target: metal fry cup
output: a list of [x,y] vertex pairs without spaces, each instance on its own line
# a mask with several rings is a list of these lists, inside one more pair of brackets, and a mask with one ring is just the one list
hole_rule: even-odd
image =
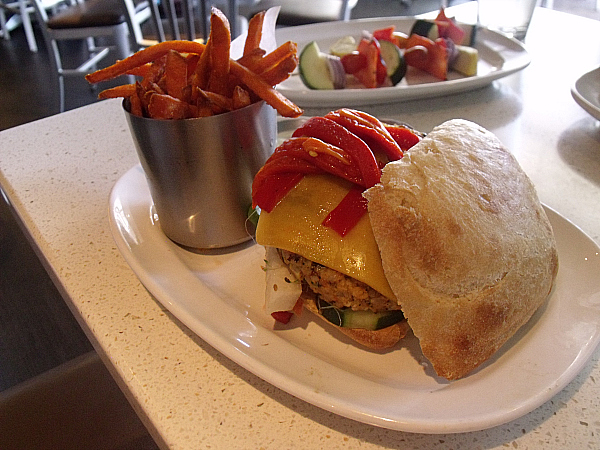
[[245,242],[253,237],[255,229],[247,217],[251,202],[251,187],[254,176],[274,150],[277,138],[276,110],[262,101],[241,109],[208,117],[177,120],[162,120],[139,117],[129,113],[127,102],[123,101],[123,106],[141,164],[145,173],[161,228],[167,237],[180,245],[196,249],[212,249],[228,247]]

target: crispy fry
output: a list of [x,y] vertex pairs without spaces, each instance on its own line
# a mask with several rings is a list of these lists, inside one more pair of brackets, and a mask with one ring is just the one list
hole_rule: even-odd
[[212,43],[210,39],[207,42],[206,47],[204,51],[201,55],[197,65],[191,78],[191,85],[201,89],[205,89],[207,87],[210,73],[210,55],[212,47]]
[[200,96],[200,97],[196,105],[196,108],[195,117],[208,117],[214,115],[213,110],[209,101],[203,97]]
[[136,91],[135,93],[130,96],[129,95],[130,109],[131,114],[137,115],[138,116],[143,117],[144,114],[141,100]]
[[234,110],[242,108],[251,104],[251,99],[249,94],[247,90],[238,85],[236,85],[233,92],[232,99],[232,106]]
[[163,56],[157,60],[152,62],[149,68],[140,83],[145,88],[149,88],[153,84],[158,82],[163,76],[165,68],[166,58],[167,57]]
[[167,41],[153,45],[137,52],[125,59],[121,60],[110,66],[87,75],[85,77],[88,82],[93,84],[120,76],[135,68],[156,60],[163,56],[170,50],[174,50],[183,53],[195,53],[200,54],[204,51],[205,45],[194,41],[174,40]]
[[148,112],[151,117],[157,119],[183,119],[189,116],[188,108],[188,104],[171,96],[164,94],[152,93],[148,105]]
[[263,57],[263,58],[254,65],[247,67],[252,71],[259,74],[264,72],[276,65],[282,60],[286,58],[291,54],[297,54],[297,44],[293,42],[288,41],[277,48]]
[[151,67],[152,63],[148,63],[143,65],[139,66],[127,71],[125,74],[128,75],[132,75],[142,77],[142,78],[146,76]]
[[210,39],[212,45],[210,55],[210,72],[208,85],[208,89],[213,92],[223,95],[227,95],[229,90],[228,84],[230,65],[230,54],[231,36],[229,23],[225,15],[219,10],[213,7],[210,20],[211,24]]
[[303,113],[301,109],[272,87],[289,77],[298,64],[297,46],[290,41],[268,54],[260,46],[265,13],[258,13],[251,21],[243,55],[237,62],[230,59],[231,35],[228,20],[218,8],[212,8],[211,29],[206,45],[191,41],[167,41],[142,50],[123,60],[86,76],[88,82],[95,83],[113,78],[123,74],[134,75],[143,78],[134,84],[107,89],[99,93],[99,99],[125,97],[132,114],[159,119],[177,119],[193,117],[204,117],[242,108],[262,99],[275,108],[282,116],[295,117]]
[[178,99],[183,100],[183,91],[187,83],[187,66],[188,66],[186,58],[178,52],[172,50],[167,53],[164,72],[165,88],[166,93]]
[[261,78],[247,68],[232,60],[230,63],[230,69],[233,74],[240,78],[243,83],[257,95],[278,111],[284,117],[299,117],[304,111],[267,83]]
[[231,111],[233,108],[233,104],[232,99],[227,97],[223,95],[212,92],[199,89],[198,94],[204,98],[208,101],[214,113],[217,114],[228,111]]
[[128,84],[126,85],[122,85],[107,89],[100,92],[98,96],[99,99],[103,99],[124,97],[128,97],[136,93],[136,84]]
[[262,29],[265,15],[266,11],[262,11],[255,14],[250,20],[248,24],[248,30],[244,48],[243,55],[247,55],[255,50],[260,48],[260,44],[262,37]]
[[261,76],[269,85],[274,86],[286,80],[296,68],[298,64],[298,58],[296,54],[290,54],[289,56],[279,62],[277,65],[262,73],[261,72]]
[[196,54],[197,53],[186,54],[187,69],[188,79],[188,84],[191,84],[191,78],[197,66],[200,59],[200,55]]
[[237,62],[247,67],[251,67],[257,65],[260,60],[266,55],[266,51],[260,48],[257,48],[237,59]]

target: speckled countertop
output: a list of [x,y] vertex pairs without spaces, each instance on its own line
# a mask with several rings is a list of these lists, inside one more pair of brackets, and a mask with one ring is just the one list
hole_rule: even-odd
[[[138,162],[118,99],[95,104],[0,133],[0,184],[73,313],[160,446],[176,449],[222,448],[267,449],[296,448],[555,448],[600,448],[600,373],[598,349],[576,378],[548,402],[527,415],[501,426],[477,432],[439,435],[414,434],[378,428],[338,416],[289,395],[227,359],[190,331],[149,295],[117,249],[108,225],[108,196],[116,181]],[[547,10],[537,10],[526,43],[533,59],[529,68],[481,90],[460,95],[364,109],[381,117],[395,117],[425,131],[454,116],[473,120],[494,131],[515,154],[536,185],[540,199],[600,243],[600,125],[574,102],[569,91],[576,78],[600,64],[600,23]],[[564,32],[577,29],[575,40]],[[324,112],[311,110],[308,115]]]

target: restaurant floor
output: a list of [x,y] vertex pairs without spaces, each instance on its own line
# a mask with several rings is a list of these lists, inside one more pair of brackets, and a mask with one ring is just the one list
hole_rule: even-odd
[[[2,432],[2,423],[9,413],[16,419],[15,403],[30,406],[29,412],[37,410],[39,405],[29,403],[32,392],[58,386],[63,389],[54,389],[56,400],[69,401],[70,396],[64,395],[64,386],[86,399],[90,409],[115,415],[117,410],[129,419],[121,421],[126,430],[129,441],[115,437],[112,446],[103,445],[98,448],[155,448],[154,443],[143,431],[139,422],[99,361],[91,345],[70,312],[20,228],[5,200],[0,197],[0,436],[7,434]],[[10,40],[0,40],[0,131],[58,113],[54,86],[48,81],[49,59],[39,38],[40,51],[36,53],[29,52],[22,28],[12,31]],[[352,18],[415,14],[435,9],[439,0],[359,0],[352,14]],[[66,108],[71,109],[95,102],[97,93],[83,79],[67,79],[66,84],[67,95]],[[553,8],[600,20],[600,11],[595,9],[595,0],[553,0]],[[106,382],[112,386],[110,398],[99,399],[96,394],[99,382]],[[68,58],[75,58],[84,50],[75,43],[62,49]],[[92,424],[100,422],[79,410],[79,417],[87,417]],[[90,377],[91,373],[103,375],[102,381]],[[6,448],[0,437],[0,448]],[[55,408],[66,410],[58,403]],[[27,444],[24,448],[36,448]]]

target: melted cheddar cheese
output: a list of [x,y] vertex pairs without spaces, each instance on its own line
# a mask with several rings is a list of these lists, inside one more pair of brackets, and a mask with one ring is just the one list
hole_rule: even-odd
[[350,183],[328,175],[307,175],[292,189],[270,213],[262,210],[256,233],[256,240],[260,245],[276,247],[296,253],[308,259],[338,271],[365,283],[390,299],[396,299],[384,275],[379,250],[374,237],[368,215],[364,215],[353,229],[343,238],[330,228],[320,225],[326,216],[333,210],[349,191]]

